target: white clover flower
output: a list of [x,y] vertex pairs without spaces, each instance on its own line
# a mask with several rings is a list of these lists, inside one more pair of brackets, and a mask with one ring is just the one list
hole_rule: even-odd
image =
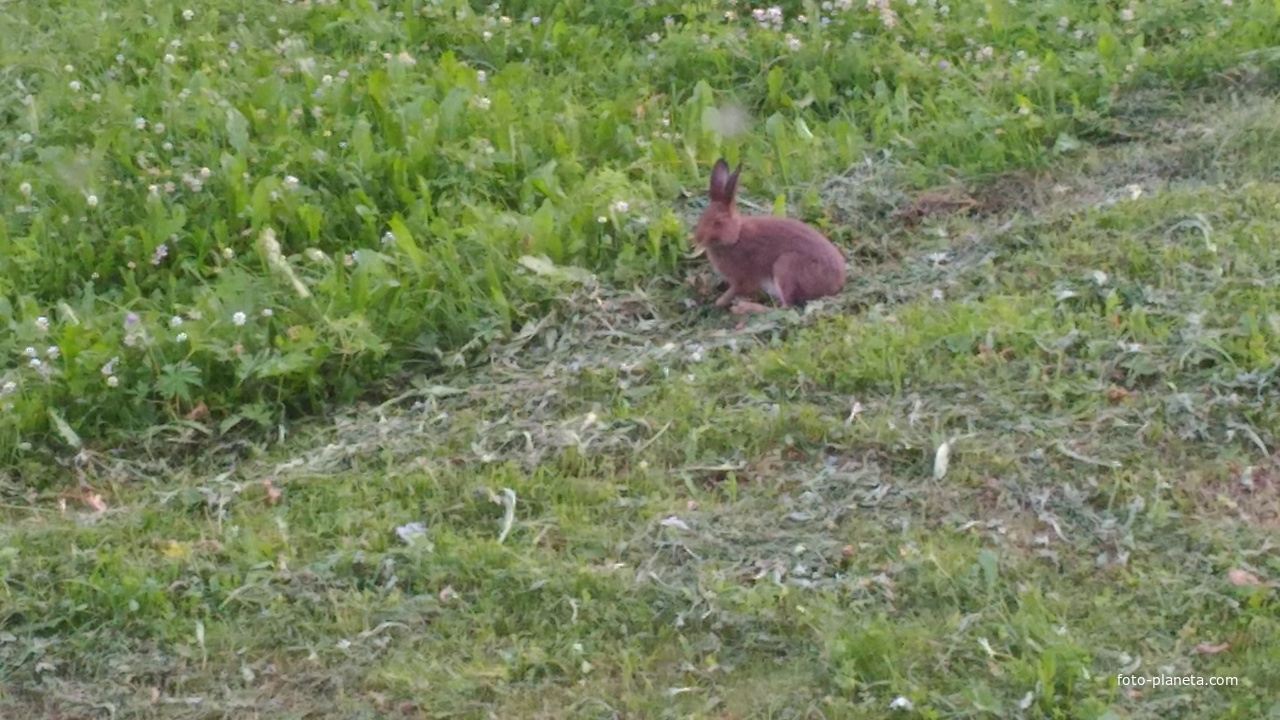
[[169,323],[171,328],[176,328],[182,325],[184,321],[181,316],[174,315],[171,319]]
[[232,322],[237,326],[242,326],[246,323],[247,319],[247,315],[243,312],[238,311],[232,315]]
[[194,11],[190,9],[183,10],[182,16],[185,21],[192,21],[195,15]]
[[118,386],[119,382],[118,377],[114,375],[109,375],[106,380],[108,386],[114,388]]

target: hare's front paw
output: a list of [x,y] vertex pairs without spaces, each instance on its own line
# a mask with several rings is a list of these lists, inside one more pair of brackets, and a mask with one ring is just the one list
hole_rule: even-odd
[[745,300],[739,300],[733,304],[730,310],[734,315],[739,315],[770,312],[770,307],[757,302]]

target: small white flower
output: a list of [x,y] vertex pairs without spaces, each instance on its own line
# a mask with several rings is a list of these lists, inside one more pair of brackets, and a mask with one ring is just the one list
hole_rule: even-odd
[[6,381],[0,389],[0,395],[6,395],[11,394],[16,391],[17,387],[16,383],[12,381]]
[[482,39],[487,42],[487,41],[491,40],[493,36],[491,32],[486,30],[482,32]]
[[284,181],[285,188],[291,191],[298,189],[300,181],[297,177],[291,175],[287,175]]
[[194,11],[190,9],[185,9],[182,14],[183,19],[187,21],[191,21],[195,15]]
[[48,332],[49,327],[49,319],[45,316],[40,316],[36,318],[35,323],[36,329],[42,333]]
[[232,315],[232,322],[237,326],[242,326],[246,323],[247,319],[247,315],[243,312],[238,311]]
[[33,141],[33,136],[29,133],[24,133],[19,134],[18,139],[21,143],[28,144]]
[[171,54],[165,54],[162,61],[166,64],[175,64],[176,60],[175,56]]
[[223,248],[222,253],[223,257],[227,260],[231,260],[235,258],[235,251],[231,248]]
[[99,198],[93,194],[89,194],[86,198],[86,202],[90,208],[96,208],[99,203]]
[[540,24],[541,23],[541,19],[539,16],[535,16],[531,18],[531,23],[536,26]]
[[240,48],[239,44],[235,41],[229,42],[228,48],[231,53],[237,53]]
[[615,200],[610,206],[611,211],[618,214],[624,214],[628,212],[629,208],[629,203],[624,200]]
[[482,70],[478,70],[476,76],[477,74],[477,80],[479,84],[485,84],[487,80],[487,75],[486,71]]
[[211,173],[210,169],[207,167],[201,167],[199,171],[199,176],[202,180],[210,178]]
[[182,325],[184,321],[182,317],[174,315],[171,319],[169,324],[171,328],[176,328]]
[[20,183],[19,190],[25,199],[30,199],[32,192],[32,187],[29,182],[24,182]]
[[477,96],[472,98],[471,104],[478,109],[483,111],[489,109],[491,105],[491,100],[487,97],[481,96]]
[[261,312],[262,317],[272,317],[274,313],[271,308],[264,308]]
[[33,368],[38,368],[42,366],[42,361],[37,358],[32,357],[29,361],[29,366]]
[[30,358],[34,358],[37,357],[37,352],[35,348],[28,346],[23,352],[24,355]]
[[69,83],[69,87],[72,91],[79,92],[82,88],[82,84],[78,81],[74,80]]
[[114,388],[118,386],[119,382],[118,378],[114,375],[109,375],[106,380],[108,386]]
[[60,349],[56,346],[50,346],[46,348],[46,356],[50,359],[57,359],[60,355]]
[[114,374],[114,366],[119,360],[118,356],[113,358],[101,367],[101,373],[105,376],[110,376]]
[[184,332],[179,332],[176,337],[176,341],[179,343],[183,343],[188,339],[188,335]]
[[381,244],[385,246],[394,243],[396,239],[395,235],[392,232],[388,231],[384,233],[381,239]]

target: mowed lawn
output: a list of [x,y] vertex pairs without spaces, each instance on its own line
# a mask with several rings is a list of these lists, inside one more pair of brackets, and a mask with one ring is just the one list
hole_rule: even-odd
[[[211,2],[204,4],[22,3],[0,17],[0,313],[10,331],[0,342],[0,718],[1280,718],[1280,472],[1276,374],[1280,348],[1280,4],[1250,0],[1116,4],[996,2],[673,3]],[[743,211],[800,216],[825,230],[851,260],[845,291],[808,308],[741,317],[710,307],[719,288],[685,239],[702,206],[712,161],[743,161]]]

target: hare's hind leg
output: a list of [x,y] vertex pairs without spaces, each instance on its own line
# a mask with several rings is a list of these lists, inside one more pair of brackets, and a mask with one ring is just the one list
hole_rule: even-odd
[[829,289],[832,284],[829,277],[830,271],[820,263],[813,259],[797,253],[789,252],[778,257],[773,266],[773,282],[777,290],[776,298],[784,306],[802,306],[809,301],[832,294]]
[[809,271],[807,259],[793,251],[779,255],[772,268],[772,280],[770,292],[782,307],[788,307],[806,300],[803,280],[807,271]]

